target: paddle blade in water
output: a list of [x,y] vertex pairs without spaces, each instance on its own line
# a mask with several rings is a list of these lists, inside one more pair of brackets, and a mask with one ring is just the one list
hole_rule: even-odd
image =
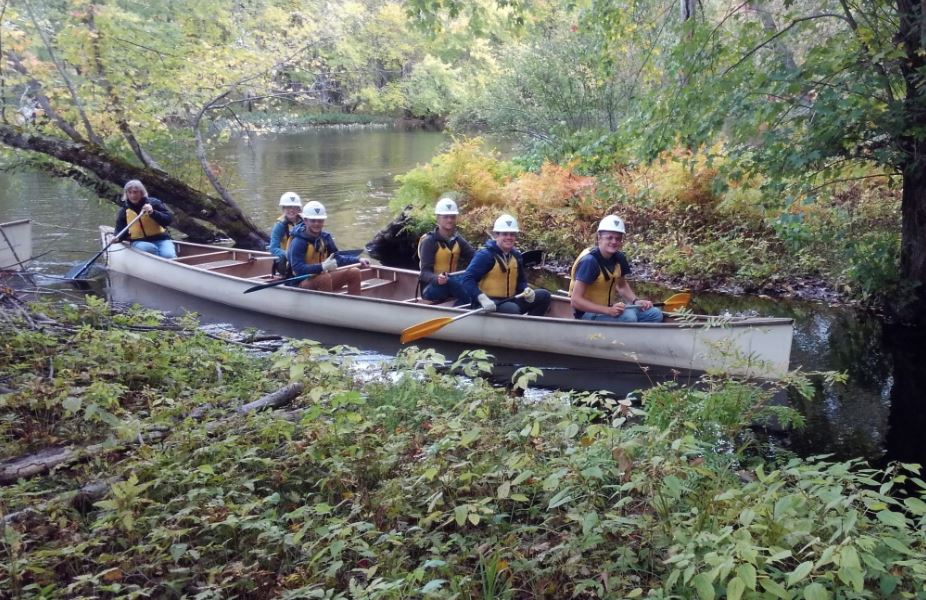
[[400,342],[404,344],[426,337],[442,328],[454,320],[452,317],[441,317],[419,323],[411,326],[403,330],[400,337]]

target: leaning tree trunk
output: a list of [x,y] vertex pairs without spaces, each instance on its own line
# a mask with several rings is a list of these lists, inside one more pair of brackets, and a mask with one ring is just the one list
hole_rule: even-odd
[[[265,249],[268,239],[266,234],[259,229],[236,207],[230,206],[219,199],[203,193],[160,171],[136,166],[108,154],[101,147],[22,131],[18,128],[0,124],[0,142],[12,147],[41,153],[92,172],[101,179],[121,186],[128,180],[137,179],[142,181],[151,195],[162,200],[193,218],[209,222],[234,241],[238,247],[249,249]],[[184,222],[192,222],[192,218],[178,221],[177,228],[195,239],[202,232],[202,228],[184,229]]]

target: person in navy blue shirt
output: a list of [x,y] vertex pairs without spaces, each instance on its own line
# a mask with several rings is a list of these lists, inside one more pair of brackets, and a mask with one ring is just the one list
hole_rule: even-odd
[[597,234],[597,245],[583,251],[572,265],[570,292],[571,303],[576,319],[621,322],[661,322],[664,314],[648,300],[638,298],[626,278],[631,272],[631,267],[622,250],[625,232],[625,224],[618,216],[608,215],[600,222]]
[[541,289],[535,290],[527,285],[526,274],[521,254],[515,247],[519,231],[517,219],[504,213],[495,222],[493,229],[493,238],[477,251],[464,274],[462,283],[474,308],[480,307],[487,312],[496,311],[509,314],[529,314],[535,316],[542,316],[547,312],[552,298],[549,291]]
[[293,230],[287,254],[290,267],[295,275],[313,275],[299,283],[300,288],[331,292],[346,286],[350,295],[361,295],[361,273],[357,268],[343,269],[337,268],[358,263],[362,266],[369,266],[369,260],[340,254],[331,234],[323,230],[327,214],[324,206],[319,201],[310,201],[302,209],[303,222]]

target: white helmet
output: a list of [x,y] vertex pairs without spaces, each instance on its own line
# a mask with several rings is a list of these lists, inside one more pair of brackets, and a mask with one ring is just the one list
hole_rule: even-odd
[[435,206],[435,215],[459,215],[458,205],[450,196],[445,196],[440,198]]
[[622,219],[614,215],[605,216],[600,223],[597,230],[599,232],[604,231],[608,231],[621,233],[625,233],[625,225]]
[[293,192],[286,192],[281,195],[279,202],[279,207],[291,207],[302,208],[302,202],[300,197],[297,193]]
[[305,204],[302,210],[302,215],[304,219],[327,219],[327,214],[324,205],[318,201],[312,200]]
[[507,214],[503,214],[496,219],[493,229],[493,232],[500,233],[510,232],[519,233],[519,228],[517,220],[512,216]]

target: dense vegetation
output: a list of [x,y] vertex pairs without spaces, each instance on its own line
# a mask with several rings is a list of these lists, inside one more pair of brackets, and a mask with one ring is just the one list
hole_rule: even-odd
[[[876,472],[856,462],[837,463],[759,452],[748,424],[770,417],[790,419],[790,410],[768,406],[774,390],[723,377],[706,378],[700,391],[667,384],[642,393],[642,408],[596,394],[553,393],[527,401],[488,384],[480,375],[490,361],[481,351],[462,356],[447,370],[441,356],[412,348],[376,372],[352,370],[352,350],[294,341],[272,354],[215,339],[196,328],[194,316],[173,321],[137,307],[122,315],[92,298],[84,308],[73,305],[17,307],[2,313],[0,344],[9,361],[0,366],[0,449],[8,456],[68,443],[96,449],[45,473],[0,488],[2,517],[0,595],[13,598],[165,597],[410,598],[642,597],[919,598],[926,596],[926,484],[900,464]],[[262,394],[296,381],[304,391],[282,410],[236,414],[234,409]],[[514,390],[526,389],[536,373],[527,369],[514,375]]]
[[446,188],[458,191],[465,216],[460,225],[470,240],[481,241],[502,207],[519,217],[524,234],[521,246],[545,248],[549,256],[568,266],[583,248],[593,243],[594,232],[601,215],[615,212],[628,221],[629,235],[626,250],[646,276],[666,280],[675,285],[696,288],[724,286],[776,294],[817,293],[822,286],[836,289],[844,298],[876,303],[897,294],[900,284],[899,194],[881,180],[869,179],[839,183],[820,195],[795,203],[763,194],[755,180],[732,185],[722,177],[723,162],[707,160],[706,153],[667,153],[649,165],[628,164],[594,176],[581,175],[582,167],[574,162],[566,166],[545,162],[538,171],[528,170],[483,149],[478,140],[457,143],[430,162],[398,178],[402,184],[393,201],[394,208],[413,206],[411,228],[421,232],[433,226],[432,198]]

